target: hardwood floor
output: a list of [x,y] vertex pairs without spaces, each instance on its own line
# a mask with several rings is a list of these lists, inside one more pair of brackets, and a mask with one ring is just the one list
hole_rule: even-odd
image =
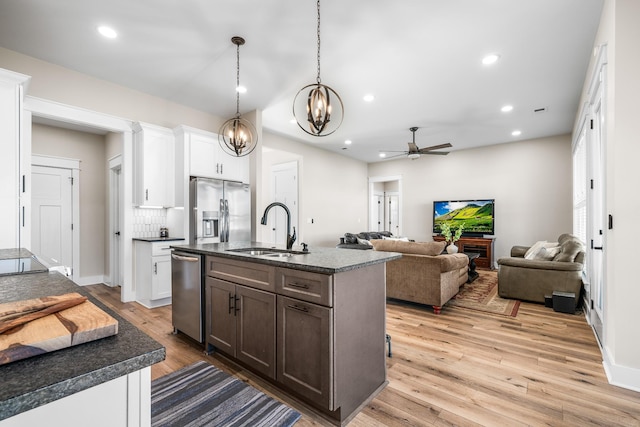
[[[387,331],[392,337],[393,357],[387,359],[389,385],[353,419],[349,426],[640,426],[640,393],[608,385],[603,368],[601,355],[593,334],[582,315],[561,314],[538,304],[522,303],[515,318],[444,306],[441,315],[434,315],[431,309],[395,303],[387,303]],[[303,414],[296,426],[327,426],[332,425],[299,402],[277,391],[270,383],[217,355],[206,356],[201,347],[186,337],[172,334],[170,306],[149,310],[138,303],[120,303],[120,288],[111,288],[104,285],[92,285],[86,287],[93,295],[167,348],[167,360],[152,366],[152,378],[156,378],[199,360],[205,360],[242,379],[268,394],[286,403]]]

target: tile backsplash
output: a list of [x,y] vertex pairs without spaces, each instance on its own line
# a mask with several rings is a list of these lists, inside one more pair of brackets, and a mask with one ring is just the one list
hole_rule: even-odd
[[133,213],[133,238],[149,238],[158,237],[160,234],[160,228],[166,226],[167,222],[167,209],[154,209],[134,208]]

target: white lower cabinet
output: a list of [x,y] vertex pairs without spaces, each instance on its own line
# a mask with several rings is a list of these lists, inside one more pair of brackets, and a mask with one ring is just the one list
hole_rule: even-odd
[[89,425],[93,427],[151,427],[151,367],[147,367],[103,383],[0,421],[0,427],[18,427],[44,425],[51,427],[84,427]]
[[136,300],[145,307],[150,308],[171,304],[171,262],[170,245],[181,244],[185,242],[182,240],[176,240],[169,242],[154,242],[135,240],[134,260]]

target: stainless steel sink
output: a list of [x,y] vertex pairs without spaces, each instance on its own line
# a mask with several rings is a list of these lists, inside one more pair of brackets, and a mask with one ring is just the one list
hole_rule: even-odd
[[253,247],[251,248],[227,249],[227,251],[232,252],[237,252],[255,256],[285,257],[289,257],[295,255],[302,254],[306,254],[309,252],[304,252],[298,251],[288,250],[272,248],[267,248]]

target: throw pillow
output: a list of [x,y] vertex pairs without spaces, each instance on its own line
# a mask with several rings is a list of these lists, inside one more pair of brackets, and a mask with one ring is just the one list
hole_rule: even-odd
[[550,248],[543,247],[537,252],[534,258],[536,260],[544,260],[549,261],[553,260],[556,255],[560,252],[560,246],[556,246],[554,247],[548,247]]
[[538,252],[542,249],[547,242],[545,241],[538,241],[532,246],[528,249],[524,256],[525,259],[534,260]]
[[351,233],[345,233],[344,237],[345,239],[345,243],[350,244],[356,244],[357,242],[357,236]]
[[383,235],[382,238],[384,240],[400,241],[409,242],[410,240],[406,237],[387,237]]
[[369,246],[373,246],[370,241],[365,239],[357,238],[357,243],[363,245]]

